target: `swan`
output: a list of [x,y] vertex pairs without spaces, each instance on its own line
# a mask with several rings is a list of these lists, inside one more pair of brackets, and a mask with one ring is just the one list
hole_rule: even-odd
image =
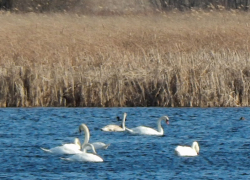
[[[61,158],[61,159],[70,161],[74,161],[89,162],[103,162],[103,159],[99,156],[97,154],[93,145],[94,144],[87,143],[85,144],[83,144],[81,153],[76,154],[71,156],[67,158]],[[89,149],[92,149],[93,153],[88,153],[85,151]]]
[[[100,129],[103,131],[113,131],[118,132],[125,131],[125,124],[127,113],[124,113],[123,117],[122,124],[121,126],[112,124],[106,126]],[[118,119],[119,121],[119,118]]]
[[60,154],[76,154],[81,152],[81,144],[79,139],[77,138],[75,138],[74,143],[68,144],[63,144],[65,145],[55,147],[50,149],[46,149],[41,147],[42,150],[49,153]]
[[169,120],[168,116],[163,116],[159,118],[157,122],[157,130],[154,129],[149,127],[141,126],[136,127],[131,129],[127,128],[126,129],[129,133],[137,135],[147,135],[162,136],[164,133],[164,131],[161,125],[161,121],[163,120],[168,124],[169,124]]
[[[88,128],[86,124],[81,124],[79,127],[79,132],[82,133],[80,132],[84,131],[85,136],[84,140],[83,145],[89,143],[90,135],[89,129]],[[108,148],[110,144],[106,144],[101,142],[93,142],[95,143],[91,143],[94,147],[96,149],[106,149]],[[91,149],[88,145],[86,148],[87,150]]]
[[191,147],[189,146],[177,146],[175,149],[176,154],[179,156],[197,156],[199,153],[199,147],[198,142],[194,141],[196,142],[193,142]]

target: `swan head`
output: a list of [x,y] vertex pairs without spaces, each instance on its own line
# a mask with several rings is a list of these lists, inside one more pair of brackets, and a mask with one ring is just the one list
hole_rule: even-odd
[[196,141],[194,143],[193,141],[192,148],[193,149],[197,152],[198,155],[199,153],[199,151],[200,149],[197,141]]
[[123,117],[125,118],[126,121],[127,114],[128,113],[124,113]]
[[80,138],[75,138],[74,140],[74,144],[79,145],[79,147],[81,147],[81,143],[79,139]]
[[245,118],[243,117],[241,117],[240,120],[245,120]]
[[[123,117],[123,119],[124,117],[126,122],[127,113],[124,113]],[[122,120],[118,115],[117,117],[117,121],[121,121]]]
[[169,124],[169,117],[167,116],[163,116],[160,118],[166,122],[166,124]]

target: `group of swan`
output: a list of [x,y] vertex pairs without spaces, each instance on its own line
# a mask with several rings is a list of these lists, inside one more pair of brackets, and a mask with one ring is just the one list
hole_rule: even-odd
[[[76,137],[74,143],[70,144],[65,144],[61,146],[55,147],[50,149],[40,148],[46,152],[57,154],[70,154],[73,155],[67,158],[60,158],[62,159],[70,161],[96,162],[103,162],[103,159],[99,156],[97,155],[96,150],[97,149],[107,149],[110,144],[107,144],[100,142],[89,143],[90,135],[89,129],[88,128],[86,124],[82,124],[79,126],[79,130],[80,134],[83,130],[85,137],[82,146],[80,140]],[[161,122],[164,121],[168,124],[169,124],[169,120],[168,116],[163,116],[158,119],[157,124],[157,129],[149,128],[151,127],[140,126],[133,128],[130,129],[125,126],[126,116],[127,118],[127,113],[124,113],[122,123],[122,125],[120,126],[112,124],[101,128],[102,131],[110,131],[117,132],[126,131],[132,134],[137,135],[142,135],[161,136],[165,133],[161,125]],[[199,153],[199,147],[198,142],[194,141],[192,147],[184,146],[177,146],[175,149],[176,154],[179,156],[197,156]],[[93,153],[86,152],[91,149]]]
[[[103,131],[127,131],[132,134],[137,135],[143,135],[162,136],[164,133],[164,131],[161,125],[161,121],[163,120],[168,124],[169,124],[169,120],[168,116],[163,116],[158,119],[157,124],[157,130],[154,129],[149,127],[141,126],[140,126],[133,128],[130,129],[125,126],[126,116],[127,118],[127,113],[124,113],[123,117],[122,124],[121,126],[110,124],[112,125],[108,125],[100,129]],[[187,146],[177,146],[175,149],[176,154],[179,156],[197,156],[199,153],[199,147],[198,142],[195,141],[191,147]]]
[[[89,143],[85,143],[87,144],[83,144],[82,148],[82,152],[78,153],[75,154],[67,158],[61,158],[61,159],[70,161],[74,161],[89,162],[103,162],[103,159],[96,153],[94,145]],[[90,149],[94,152],[92,153],[88,153],[87,150],[89,150]]]
[[[72,161],[94,162],[103,162],[103,159],[99,156],[97,155],[96,150],[97,149],[107,149],[110,144],[107,144],[100,142],[89,143],[90,135],[89,129],[88,128],[86,124],[82,124],[79,126],[79,130],[80,134],[83,130],[85,135],[84,141],[82,145],[81,144],[80,140],[77,138],[75,138],[75,140],[73,144],[66,144],[49,149],[42,148],[40,148],[46,152],[57,154],[69,154],[73,156],[71,156],[67,158],[60,158],[62,159]],[[92,153],[88,153],[87,150],[91,150],[94,152]]]

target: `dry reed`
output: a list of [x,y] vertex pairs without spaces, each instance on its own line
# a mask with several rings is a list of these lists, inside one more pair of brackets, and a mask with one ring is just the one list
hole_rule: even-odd
[[14,14],[2,12],[0,16],[1,25],[0,30],[0,107],[77,106],[81,107],[144,106],[183,107],[244,106],[249,106],[250,79],[249,44],[250,46],[249,25],[250,13],[239,13],[234,11],[218,12],[190,11],[185,13],[171,13],[143,16],[82,16],[71,14]]

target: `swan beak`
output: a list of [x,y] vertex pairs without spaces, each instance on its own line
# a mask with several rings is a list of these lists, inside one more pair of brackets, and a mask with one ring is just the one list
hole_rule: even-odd
[[169,121],[167,119],[166,124],[170,125],[169,124]]

